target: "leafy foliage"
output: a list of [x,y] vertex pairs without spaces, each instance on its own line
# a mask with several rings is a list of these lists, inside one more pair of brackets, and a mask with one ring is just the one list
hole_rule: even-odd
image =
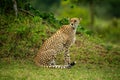
[[[47,37],[46,34],[46,26],[44,25],[42,25],[42,19],[37,17],[33,18],[30,17],[28,18],[24,16],[24,19],[23,16],[21,16],[21,17],[17,19],[11,18],[5,18],[2,24],[3,25],[8,22],[11,22],[7,24],[4,26],[5,27],[1,27],[2,29],[0,33],[1,34],[3,34],[0,37],[1,39],[0,44],[2,45],[1,48],[0,57],[5,57],[9,56],[16,57],[26,57],[32,55],[34,52],[34,48],[38,48],[40,45],[41,43],[42,45],[43,39],[45,39]],[[5,26],[9,26],[6,28]],[[1,16],[0,16],[1,18],[3,17]],[[12,19],[12,23],[11,21]]]
[[51,7],[56,6],[54,7],[59,7],[60,5],[60,0],[51,0],[53,1],[47,0],[42,1],[44,0],[33,0],[32,2],[31,0],[31,5],[36,9],[42,11],[47,12],[51,10]]

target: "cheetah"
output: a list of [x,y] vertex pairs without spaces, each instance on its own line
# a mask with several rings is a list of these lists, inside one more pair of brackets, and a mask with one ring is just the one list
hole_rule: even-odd
[[[58,31],[45,41],[39,50],[37,54],[34,59],[34,61],[37,66],[42,66],[52,68],[70,68],[74,65],[75,65],[76,62],[75,61],[71,63],[70,58],[69,49],[72,44],[74,44],[75,40],[76,40],[75,36],[76,32],[76,30],[79,24],[81,19],[77,18],[71,18],[70,21],[71,22],[67,25],[63,25]],[[60,52],[64,51],[64,58],[65,64],[63,65],[56,65],[55,61],[56,57],[56,55],[60,53]]]

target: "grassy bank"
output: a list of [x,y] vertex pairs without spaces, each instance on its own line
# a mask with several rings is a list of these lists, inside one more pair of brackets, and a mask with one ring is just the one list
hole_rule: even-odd
[[[119,47],[116,47],[112,46],[112,48],[108,49],[107,50],[108,46],[107,46],[100,40],[96,38],[91,37],[87,35],[77,35],[77,40],[75,44],[70,50],[73,62],[75,59],[77,62],[77,64],[73,67],[70,69],[51,69],[39,67],[36,66],[32,60],[32,58],[22,59],[5,58],[1,58],[0,61],[0,80],[119,80],[120,78],[120,68],[119,70],[120,64],[120,60]],[[63,64],[63,61],[62,56],[59,55],[57,60],[59,64]]]

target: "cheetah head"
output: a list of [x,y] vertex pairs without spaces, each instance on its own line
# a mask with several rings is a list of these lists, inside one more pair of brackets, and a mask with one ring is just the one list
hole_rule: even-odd
[[70,24],[75,30],[77,28],[79,24],[82,19],[80,18],[71,18],[70,20]]

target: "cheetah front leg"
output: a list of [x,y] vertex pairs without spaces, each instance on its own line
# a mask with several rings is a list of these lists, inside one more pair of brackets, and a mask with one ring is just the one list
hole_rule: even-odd
[[56,65],[55,58],[56,60],[56,56],[54,55],[53,55],[52,59],[49,65]]
[[65,65],[69,65],[70,63],[70,59],[69,48],[66,48],[64,54]]

